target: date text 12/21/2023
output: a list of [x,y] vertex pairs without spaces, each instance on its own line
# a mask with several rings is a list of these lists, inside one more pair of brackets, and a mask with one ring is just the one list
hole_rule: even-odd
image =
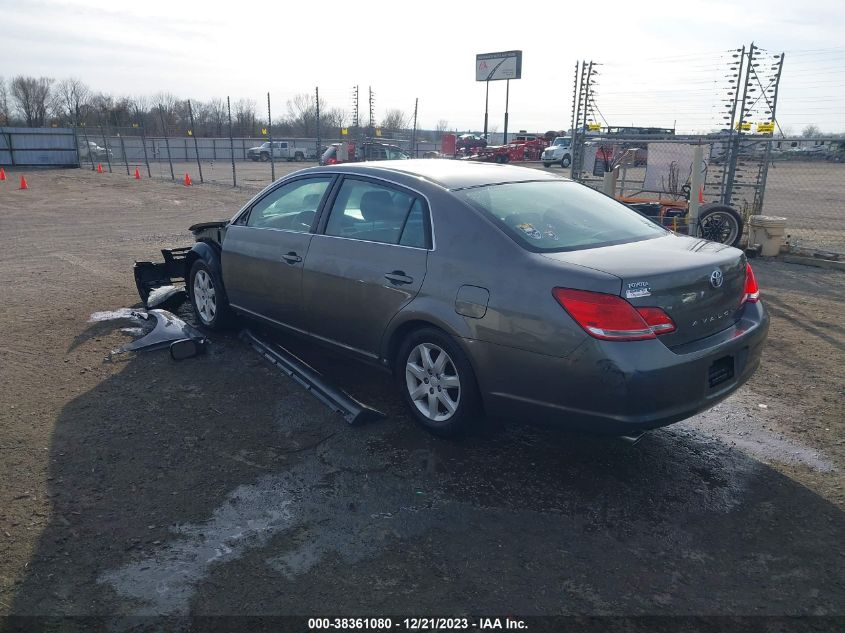
[[376,617],[367,618],[359,617],[355,618],[308,618],[308,630],[354,630],[387,631],[398,629],[411,631],[462,630],[476,629],[481,630],[522,630],[527,628],[526,623],[522,620],[510,617],[469,618],[465,617],[413,617],[394,620],[390,618]]

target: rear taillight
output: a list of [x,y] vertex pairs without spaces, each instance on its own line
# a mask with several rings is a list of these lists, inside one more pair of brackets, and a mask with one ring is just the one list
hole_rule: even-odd
[[654,307],[646,307],[642,308],[637,308],[637,311],[653,332],[658,335],[675,331],[676,327],[670,316],[660,308]]
[[332,165],[337,164],[337,159],[333,157],[329,157],[325,162],[326,165]]
[[750,264],[746,264],[746,269],[745,288],[743,302],[751,302],[751,303],[759,301],[760,293],[756,279]]
[[573,319],[590,335],[601,340],[629,341],[653,339],[656,335],[673,331],[675,326],[670,317],[660,308],[636,308],[625,300],[615,295],[563,288],[555,288],[552,292],[554,297]]

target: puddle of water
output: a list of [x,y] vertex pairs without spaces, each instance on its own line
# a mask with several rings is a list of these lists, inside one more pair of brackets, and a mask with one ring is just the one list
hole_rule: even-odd
[[685,429],[697,434],[714,438],[762,461],[771,461],[787,464],[801,464],[820,472],[835,472],[837,467],[824,454],[768,427],[773,424],[773,420],[760,418],[761,412],[770,410],[741,406],[731,401],[726,401],[707,411],[675,425],[679,429]]

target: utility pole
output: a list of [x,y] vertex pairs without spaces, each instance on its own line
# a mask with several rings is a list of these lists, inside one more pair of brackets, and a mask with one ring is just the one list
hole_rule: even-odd
[[267,96],[268,128],[268,137],[270,145],[271,173],[271,182],[275,182],[274,150],[273,142],[272,129],[271,107],[270,94],[268,91]]
[[320,150],[321,146],[320,119],[320,106],[319,91],[319,87],[316,87],[315,91],[316,105],[316,155],[319,162],[321,153]]
[[353,134],[354,134],[353,138],[357,138],[360,125],[359,122],[359,86],[357,85],[353,87],[353,118],[352,122]]
[[505,104],[504,125],[504,131],[503,144],[507,145],[508,129],[508,120],[509,112],[508,114],[509,92],[509,78],[506,81],[506,100]]
[[[191,101],[188,99],[188,105],[191,128],[191,134],[194,140],[195,152],[200,180],[202,184],[204,181],[198,147],[198,143],[193,114]],[[268,108],[269,106],[269,92],[268,94]]]
[[[412,139],[413,157],[416,158],[417,157],[416,144],[417,122],[418,106],[418,98],[415,98],[415,104],[413,120],[413,126]],[[485,138],[486,136],[486,128],[485,130]]]
[[488,116],[489,94],[489,83],[490,83],[489,79],[485,83],[485,105],[484,124],[484,128],[483,135],[485,140],[488,140],[487,133],[488,135]]
[[374,94],[370,85],[369,90],[369,124],[370,136],[371,138],[375,136],[374,127]]
[[744,76],[742,96],[738,111],[739,112],[736,123],[737,131],[732,130],[731,153],[725,187],[723,193],[723,204],[731,205],[734,184],[740,144],[745,117],[746,102],[752,67],[752,61],[755,49],[753,41],[747,54],[747,62]]

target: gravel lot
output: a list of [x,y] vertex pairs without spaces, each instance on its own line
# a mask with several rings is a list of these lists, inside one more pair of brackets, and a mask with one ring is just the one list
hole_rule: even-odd
[[157,180],[136,181],[118,172],[100,175],[84,170],[27,172],[30,190],[18,191],[15,171],[0,193],[0,614],[342,614],[845,615],[845,326],[845,274],[765,260],[754,264],[773,322],[762,368],[745,388],[711,411],[647,436],[635,446],[610,438],[591,438],[519,424],[495,425],[464,441],[434,440],[405,416],[389,377],[296,341],[281,340],[356,397],[387,412],[387,420],[351,428],[233,336],[214,336],[209,355],[176,364],[163,352],[114,357],[110,352],[132,338],[129,321],[90,322],[91,313],[138,305],[131,269],[133,260],[156,258],[158,248],[190,244],[189,224],[228,217],[255,192],[212,185],[188,187]]

